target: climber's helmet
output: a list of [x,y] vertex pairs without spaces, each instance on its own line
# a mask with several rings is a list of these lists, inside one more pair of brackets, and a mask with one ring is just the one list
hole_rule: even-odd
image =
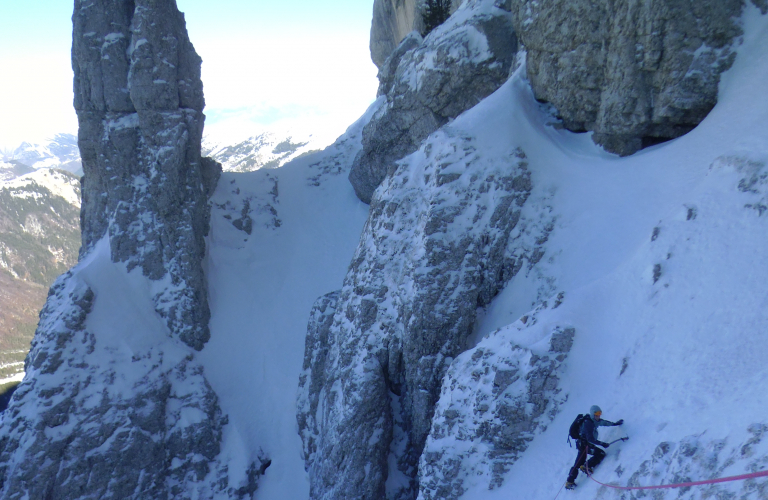
[[590,409],[590,413],[595,420],[600,420],[602,413],[602,411],[600,407],[596,405],[593,405]]

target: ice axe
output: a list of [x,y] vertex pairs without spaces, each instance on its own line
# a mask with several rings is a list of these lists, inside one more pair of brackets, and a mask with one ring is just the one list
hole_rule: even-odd
[[623,437],[610,442],[609,445],[611,445],[617,442],[622,441],[627,441],[629,439],[628,436],[627,437]]

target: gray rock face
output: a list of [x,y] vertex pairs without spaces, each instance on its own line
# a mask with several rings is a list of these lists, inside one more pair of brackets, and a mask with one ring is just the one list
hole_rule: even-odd
[[[85,171],[81,220],[83,245],[79,264],[63,276],[52,287],[26,362],[26,373],[0,423],[0,498],[46,499],[250,498],[269,461],[262,457],[251,464],[242,481],[229,482],[231,463],[220,457],[223,427],[228,423],[195,355],[208,338],[208,307],[202,263],[209,216],[208,200],[221,168],[213,161],[200,156],[203,99],[199,60],[188,40],[183,17],[172,0],[75,0],[73,66],[75,73],[75,104],[80,125],[79,141]],[[143,273],[129,271],[137,266]]]
[[208,230],[210,211],[207,202],[220,172],[219,164],[200,156],[204,101],[200,76],[201,62],[187,36],[184,19],[173,1],[98,0],[94,2],[77,0],[75,4],[72,61],[75,78],[75,105],[79,122],[79,140],[84,172],[82,215],[82,253],[87,252],[105,233],[109,235],[113,261],[127,263],[130,269],[138,265],[153,280],[169,279],[170,285],[154,297],[157,310],[166,320],[171,331],[190,346],[199,350],[209,338],[207,292],[201,263],[205,250],[204,237]]
[[[416,0],[374,0],[370,40],[370,48],[372,61],[381,69],[384,63],[404,38],[413,31],[421,33],[424,27],[422,16],[423,3]],[[462,0],[452,0],[450,12],[455,12]]]
[[[0,425],[0,497],[5,498],[66,498],[91,499],[116,498],[176,498],[198,494],[203,498],[227,492],[229,485],[225,467],[217,461],[226,417],[222,415],[217,399],[187,347],[170,339],[146,350],[136,349],[136,344],[88,327],[87,318],[99,299],[78,273],[69,272],[61,277],[51,289],[26,365],[26,378],[15,393]],[[132,356],[124,353],[127,344],[131,346]]]
[[561,295],[554,300],[545,302],[525,319],[492,334],[474,349],[463,354],[452,364],[445,378],[432,426],[419,466],[420,500],[457,500],[465,491],[465,482],[487,481],[491,488],[500,486],[511,465],[521,456],[538,431],[544,430],[565,400],[558,386],[561,369],[573,343],[575,329],[556,327],[532,348],[518,347],[508,338],[516,332],[536,327],[536,314],[542,310],[557,307],[562,299]]
[[380,69],[386,60],[405,37],[412,31],[421,32],[423,28],[422,18],[417,0],[374,0],[370,40],[371,59]]
[[732,65],[735,55],[731,46],[741,32],[737,22],[745,0],[670,0],[598,2],[587,0],[512,0],[507,2],[515,18],[515,28],[527,51],[528,76],[537,99],[550,102],[556,107],[566,128],[573,131],[594,131],[593,140],[609,151],[622,155],[632,154],[643,147],[683,135],[700,123],[716,103],[720,74]]
[[466,341],[473,329],[477,307],[488,304],[510,277],[516,273],[527,259],[510,257],[508,246],[532,186],[523,151],[512,148],[505,157],[484,158],[474,139],[451,130],[449,125],[432,135],[418,151],[399,166],[374,195],[364,232],[341,291],[320,298],[311,315],[306,346],[304,371],[301,377],[298,418],[313,499],[414,499],[418,491],[417,464],[429,431],[442,379],[453,358],[466,349]]
[[394,171],[396,161],[415,151],[428,135],[496,90],[507,78],[517,50],[517,42],[508,13],[495,7],[487,0],[466,3],[462,8],[467,14],[462,21],[452,18],[429,34],[423,41],[417,33],[408,35],[381,68],[379,95],[386,95],[387,101],[363,130],[363,150],[355,159],[349,177],[357,195],[363,201],[369,204],[373,193],[389,171]]

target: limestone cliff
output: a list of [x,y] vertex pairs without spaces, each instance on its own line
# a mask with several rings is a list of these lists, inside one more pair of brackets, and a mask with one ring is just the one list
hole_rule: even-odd
[[82,253],[87,252],[102,236],[109,235],[113,261],[128,263],[129,270],[138,265],[151,280],[167,279],[168,283],[153,299],[157,310],[166,320],[172,333],[198,351],[209,338],[207,293],[201,262],[205,252],[204,237],[208,230],[209,214],[207,200],[215,185],[221,167],[200,155],[204,117],[202,113],[204,102],[200,72],[201,61],[188,38],[183,17],[172,0],[158,2],[110,1],[94,2],[77,1],[75,5],[72,62],[75,78],[75,106],[79,122],[79,143],[84,171],[82,213]]
[[[370,40],[371,57],[376,66],[381,68],[386,60],[405,37],[412,31],[422,32],[424,26],[422,18],[423,1],[417,0],[374,0]],[[461,4],[461,0],[451,0],[451,12],[455,11]]]
[[[599,2],[588,0],[507,0],[506,5],[515,16],[515,28],[527,52],[528,76],[537,98],[553,104],[567,129],[574,131],[594,131],[593,140],[607,150],[622,155],[630,155],[643,147],[684,135],[700,123],[716,103],[720,74],[732,65],[735,55],[732,47],[742,32],[737,21],[746,0],[666,0]],[[765,4],[752,0],[766,10]]]
[[[417,468],[439,394],[441,382],[452,359],[462,351],[472,330],[478,305],[487,304],[509,278],[522,267],[527,258],[517,259],[505,253],[531,188],[524,152],[512,148],[501,161],[486,161],[474,139],[444,128],[386,179],[371,201],[371,212],[341,291],[320,298],[311,316],[304,367],[300,382],[299,423],[311,484],[311,499],[346,499],[415,498],[418,488]],[[386,481],[397,476],[395,487]]]
[[[665,0],[601,2],[586,0],[498,0],[497,5],[513,13],[515,32],[527,51],[528,76],[538,100],[552,103],[567,129],[578,132],[593,131],[593,140],[609,151],[622,155],[629,155],[644,147],[678,137],[688,132],[704,119],[716,102],[720,74],[732,64],[741,31],[737,21],[746,0]],[[387,60],[411,30],[421,30],[421,5],[414,1],[375,0],[371,33],[371,57],[382,73],[386,73]],[[764,12],[768,11],[765,0],[750,0]],[[451,12],[455,12],[461,3],[453,0]]]
[[[379,96],[386,100],[363,130],[363,148],[353,163],[349,178],[360,200],[371,203],[368,221],[341,289],[319,298],[310,315],[299,399],[298,420],[312,499],[455,499],[478,479],[497,487],[537,434],[545,431],[568,398],[559,385],[577,330],[566,321],[536,323],[538,315],[555,315],[565,296],[550,288],[555,279],[542,276],[533,311],[472,347],[470,342],[478,308],[486,305],[520,269],[535,273],[554,223],[545,199],[538,198],[524,147],[512,136],[492,145],[461,129],[463,123],[492,117],[490,100],[503,99],[504,89],[488,97],[507,80],[516,62],[520,64],[513,83],[554,106],[566,127],[576,131],[594,130],[594,140],[609,150],[628,155],[644,146],[684,134],[698,124],[716,103],[719,75],[732,64],[743,2],[591,2],[466,0],[448,21],[425,37],[400,30],[400,44],[384,46],[372,30],[371,53],[379,68]],[[393,26],[408,12],[408,4],[376,2]],[[547,106],[531,106],[516,112],[546,115]],[[517,53],[517,32],[527,57]],[[527,341],[518,345],[512,331]]]
[[423,28],[423,23],[419,11],[418,0],[374,0],[373,15],[371,27],[370,44],[371,57],[375,65],[380,68],[406,35],[413,31],[420,32]]
[[195,355],[209,338],[209,313],[203,264],[210,209],[208,201],[221,167],[200,155],[204,103],[200,75],[201,62],[187,36],[184,18],[173,0],[75,0],[72,63],[75,75],[75,106],[79,121],[79,144],[83,160],[82,245],[80,262],[52,286],[25,364],[26,375],[0,421],[0,498],[51,498],[241,498],[254,492],[260,468],[253,462],[245,480],[230,485],[228,465],[220,457],[223,429],[227,421]]

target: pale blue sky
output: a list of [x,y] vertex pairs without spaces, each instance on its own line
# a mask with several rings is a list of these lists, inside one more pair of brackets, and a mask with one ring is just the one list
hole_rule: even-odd
[[[180,10],[185,13],[189,34],[203,61],[203,79],[207,104],[208,126],[226,118],[237,117],[244,123],[266,124],[285,118],[318,117],[337,128],[354,120],[376,96],[376,69],[370,60],[368,45],[373,0],[281,1],[263,0],[176,0]],[[76,120],[72,106],[72,77],[70,61],[72,0],[0,0],[0,147],[15,147],[23,140],[38,141],[59,131],[76,132]]]

